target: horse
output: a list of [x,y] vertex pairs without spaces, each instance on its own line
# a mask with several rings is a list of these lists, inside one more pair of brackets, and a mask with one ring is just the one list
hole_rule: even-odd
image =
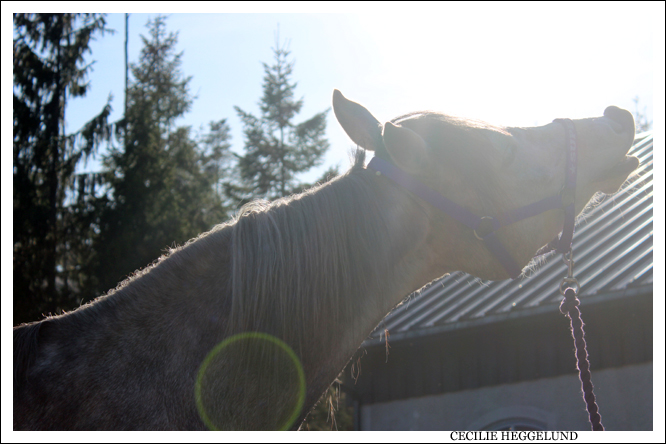
[[[260,201],[245,205],[234,218],[169,251],[150,266],[138,272],[101,297],[71,312],[14,328],[13,429],[17,430],[246,430],[296,429],[376,325],[410,294],[450,272],[462,271],[483,279],[504,280],[511,275],[473,229],[365,165],[366,151],[371,151],[437,193],[477,216],[498,216],[561,192],[565,177],[566,128],[557,122],[538,127],[503,127],[433,112],[410,113],[381,124],[365,107],[333,91],[333,110],[341,127],[357,146],[351,168],[345,174],[303,193],[269,203]],[[578,216],[597,193],[615,193],[638,166],[638,159],[627,154],[636,132],[631,112],[608,106],[601,117],[572,120],[577,135],[578,159],[575,212]],[[520,270],[529,265],[537,251],[562,231],[565,215],[563,208],[554,208],[496,229],[495,236]]]

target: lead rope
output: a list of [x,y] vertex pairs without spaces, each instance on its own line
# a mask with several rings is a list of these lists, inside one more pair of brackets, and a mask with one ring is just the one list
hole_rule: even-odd
[[583,328],[584,324],[581,318],[581,314],[578,307],[580,302],[577,297],[577,293],[580,287],[578,282],[573,276],[573,271],[574,263],[571,249],[563,255],[563,260],[568,266],[568,276],[563,279],[560,285],[560,292],[564,297],[560,306],[560,311],[570,318],[571,329],[574,340],[576,358],[583,395],[586,405],[593,431],[601,431],[605,430],[601,422],[601,416],[595,398],[593,391],[593,385],[591,381],[590,364],[588,358]]

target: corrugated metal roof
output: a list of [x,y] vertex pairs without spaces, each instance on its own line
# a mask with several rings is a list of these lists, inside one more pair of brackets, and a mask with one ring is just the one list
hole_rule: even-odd
[[[619,193],[606,198],[577,221],[573,244],[575,275],[581,286],[578,296],[583,306],[601,299],[624,297],[651,291],[653,274],[653,173],[653,138],[650,132],[638,135],[630,152],[640,159],[639,176]],[[462,272],[453,273],[435,282],[425,289],[410,296],[408,300],[391,312],[371,335],[364,345],[369,346],[381,343],[384,329],[388,329],[392,341],[407,337],[420,336],[472,325],[498,321],[545,311],[557,310],[562,297],[559,292],[560,281],[566,274],[566,267],[559,256],[551,253],[530,277],[501,281],[484,281]]]

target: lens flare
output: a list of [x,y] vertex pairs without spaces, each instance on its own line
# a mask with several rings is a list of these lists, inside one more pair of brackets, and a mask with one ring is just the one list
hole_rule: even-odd
[[195,397],[199,413],[206,426],[212,430],[289,430],[300,413],[304,403],[306,386],[304,372],[300,361],[292,349],[284,342],[269,334],[257,332],[246,332],[229,337],[214,347],[204,360],[199,370],[195,386]]

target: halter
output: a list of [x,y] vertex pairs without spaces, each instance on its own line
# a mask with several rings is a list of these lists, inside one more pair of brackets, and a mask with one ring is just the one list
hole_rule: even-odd
[[[575,128],[571,119],[555,119],[565,128],[566,148],[566,165],[564,185],[560,193],[525,206],[496,216],[478,216],[435,191],[387,160],[375,155],[366,167],[375,171],[377,175],[383,175],[412,193],[473,230],[475,237],[483,242],[491,253],[497,258],[512,279],[516,279],[520,274],[521,270],[495,234],[499,228],[542,213],[554,209],[564,208],[565,218],[561,236],[557,236],[548,244],[537,251],[535,257],[554,250],[563,255],[563,259],[568,268],[568,275],[561,281],[559,289],[564,298],[560,306],[560,311],[569,317],[575,345],[577,364],[583,395],[593,430],[604,430],[593,391],[582,321],[578,307],[580,302],[576,296],[579,289],[579,284],[573,275],[574,262],[572,252],[572,243],[575,221],[575,193],[577,170],[577,141]],[[380,149],[383,156],[385,149]]]
[[571,249],[574,229],[575,213],[574,199],[576,183],[577,163],[577,148],[575,127],[570,119],[556,119],[555,122],[561,123],[565,129],[567,142],[565,183],[560,193],[525,206],[496,216],[478,216],[435,191],[389,161],[377,156],[373,157],[367,166],[379,175],[384,175],[394,182],[473,230],[475,237],[483,242],[490,251],[499,261],[512,279],[516,279],[521,273],[520,268],[494,233],[502,227],[553,209],[565,208],[565,218],[562,236],[556,238],[537,252],[536,256],[555,250],[560,254],[568,253]]

